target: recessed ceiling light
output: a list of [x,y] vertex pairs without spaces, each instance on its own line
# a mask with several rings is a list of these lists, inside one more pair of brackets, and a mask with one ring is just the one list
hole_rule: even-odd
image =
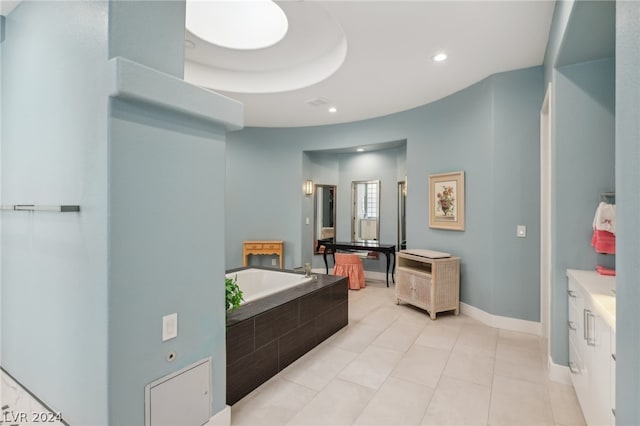
[[447,55],[444,53],[439,53],[432,57],[432,58],[434,61],[439,62],[445,61],[447,59]]
[[234,1],[210,1],[188,0],[186,6],[186,28],[198,37],[208,42],[231,49],[244,50],[260,49],[272,46],[283,39],[288,29],[288,22],[285,13],[274,1],[268,0]]
[[359,148],[355,151],[359,152],[363,152],[364,150],[364,148]]
[[337,108],[333,106],[331,107],[329,107],[328,110],[330,113],[335,113],[337,112]]

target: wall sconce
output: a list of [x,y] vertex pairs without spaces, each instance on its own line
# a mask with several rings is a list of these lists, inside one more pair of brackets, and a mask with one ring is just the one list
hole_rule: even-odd
[[304,182],[303,187],[304,194],[308,196],[313,194],[314,185],[312,180],[309,179]]

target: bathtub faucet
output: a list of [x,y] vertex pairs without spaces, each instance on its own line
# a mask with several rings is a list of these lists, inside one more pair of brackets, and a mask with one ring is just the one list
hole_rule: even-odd
[[311,263],[305,263],[304,267],[305,277],[310,277],[311,275]]

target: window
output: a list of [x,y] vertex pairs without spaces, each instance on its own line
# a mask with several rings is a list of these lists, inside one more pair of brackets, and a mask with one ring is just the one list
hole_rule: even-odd
[[379,209],[379,181],[368,181],[352,182],[352,199],[353,205],[352,238],[355,241],[370,240],[379,240],[379,219],[378,215]]

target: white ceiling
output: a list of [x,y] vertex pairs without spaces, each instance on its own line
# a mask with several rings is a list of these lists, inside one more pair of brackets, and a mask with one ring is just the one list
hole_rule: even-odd
[[[542,65],[555,3],[549,0],[457,1],[333,1],[278,1],[289,21],[289,31],[281,42],[271,47],[252,51],[237,51],[208,44],[188,32],[186,38],[196,46],[185,48],[185,80],[220,92],[245,104],[245,126],[276,127],[308,126],[348,122],[381,116],[409,109],[435,101],[471,85],[494,73],[534,66]],[[430,58],[442,50],[450,56],[446,62],[436,63]],[[306,101],[320,98],[327,103],[313,107]],[[331,104],[339,110],[333,114],[327,111]]]
[[[289,29],[282,42],[270,47],[253,51],[225,49],[206,43],[187,31],[185,54],[185,80],[244,102],[246,126],[275,127],[293,127],[342,123],[377,117],[406,110],[438,100],[477,82],[491,74],[543,64],[555,0],[469,0],[402,0],[380,1],[289,0],[277,2],[288,16]],[[21,0],[0,0],[0,15],[8,15]],[[444,63],[436,63],[430,58],[443,50],[450,56]],[[320,99],[320,106],[309,105],[309,101]],[[333,114],[327,111],[330,105],[339,110]]]

